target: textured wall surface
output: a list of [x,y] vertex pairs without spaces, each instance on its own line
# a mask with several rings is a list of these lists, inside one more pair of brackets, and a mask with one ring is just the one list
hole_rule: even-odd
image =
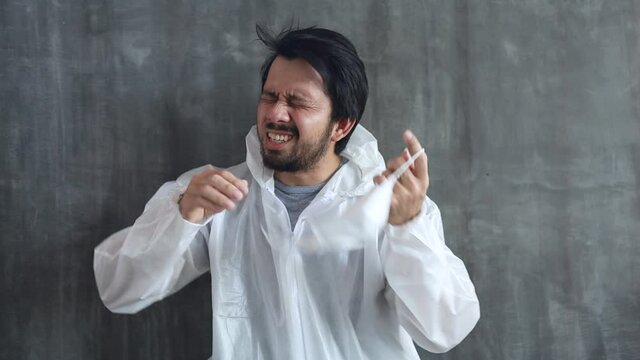
[[461,345],[444,356],[420,352],[423,359],[640,359],[640,192],[640,3],[635,0],[599,0],[311,1],[95,0],[73,1],[0,0],[0,334],[0,359],[206,359],[210,354],[210,290],[207,275],[163,302],[132,316],[110,314],[101,304],[95,288],[92,269],[92,249],[109,234],[132,223],[160,184],[200,164],[230,165],[244,160],[243,136],[255,120],[259,65],[264,52],[254,38],[256,21],[279,27],[293,19],[338,30],[353,40],[365,61],[372,91],[363,122],[377,137],[386,158],[402,150],[401,129],[412,128],[423,140],[429,152],[432,182],[430,195],[442,208],[448,244],[466,263],[481,300],[482,318],[474,331]]

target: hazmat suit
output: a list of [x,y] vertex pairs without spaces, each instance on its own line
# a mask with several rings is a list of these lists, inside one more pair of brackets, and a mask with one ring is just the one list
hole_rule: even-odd
[[475,290],[463,263],[445,246],[440,211],[427,196],[420,215],[401,226],[363,227],[356,242],[343,247],[341,241],[330,241],[342,229],[312,221],[354,213],[353,204],[374,187],[373,177],[386,169],[375,138],[359,124],[341,155],[348,160],[330,179],[301,215],[292,230],[286,208],[274,194],[273,170],[263,167],[256,127],[252,128],[246,138],[247,161],[227,169],[237,177],[249,181],[249,194],[238,203],[235,210],[218,213],[200,224],[188,222],[180,214],[176,200],[200,168],[185,173],[175,181],[166,183],[157,191],[133,225],[110,236],[94,250],[94,271],[101,299],[112,312],[134,313],[175,292],[206,271],[211,271],[213,340],[212,359],[252,359],[419,359],[411,340],[431,352],[444,352],[456,345],[471,331],[479,318],[479,305]]

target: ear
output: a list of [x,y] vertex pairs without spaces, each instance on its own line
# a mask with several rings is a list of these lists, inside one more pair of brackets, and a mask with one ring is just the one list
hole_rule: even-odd
[[339,119],[334,125],[334,128],[332,133],[331,140],[334,142],[338,142],[350,133],[353,128],[356,124],[355,119],[349,118]]

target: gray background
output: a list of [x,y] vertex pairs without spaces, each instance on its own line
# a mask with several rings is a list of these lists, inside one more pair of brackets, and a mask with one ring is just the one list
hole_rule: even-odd
[[430,158],[431,186],[429,194],[442,208],[449,247],[465,260],[481,301],[482,317],[474,332],[458,347],[445,355],[420,354],[426,359],[640,359],[640,195],[640,5],[637,0],[331,1],[138,1],[108,0],[62,1],[0,0],[0,229],[2,249],[0,256],[0,359],[204,359],[210,355],[210,300],[208,274],[172,297],[134,316],[112,315],[101,304],[93,281],[92,249],[109,234],[132,223],[157,187],[188,169],[208,162],[222,167],[244,160],[244,134],[255,119],[259,66],[264,52],[255,39],[254,26],[257,21],[280,27],[292,20],[336,29],[353,40],[365,61],[372,91],[363,122],[378,138],[385,158],[402,151],[401,129],[412,128],[426,145]]

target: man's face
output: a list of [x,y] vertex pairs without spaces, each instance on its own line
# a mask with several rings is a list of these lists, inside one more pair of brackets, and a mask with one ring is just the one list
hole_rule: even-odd
[[330,141],[334,124],[330,121],[331,111],[331,101],[324,92],[322,77],[309,63],[302,59],[289,60],[278,56],[271,65],[257,108],[257,128],[261,143],[261,151],[264,165],[276,171],[291,172],[310,170],[326,157],[328,150],[332,152],[336,144]]

